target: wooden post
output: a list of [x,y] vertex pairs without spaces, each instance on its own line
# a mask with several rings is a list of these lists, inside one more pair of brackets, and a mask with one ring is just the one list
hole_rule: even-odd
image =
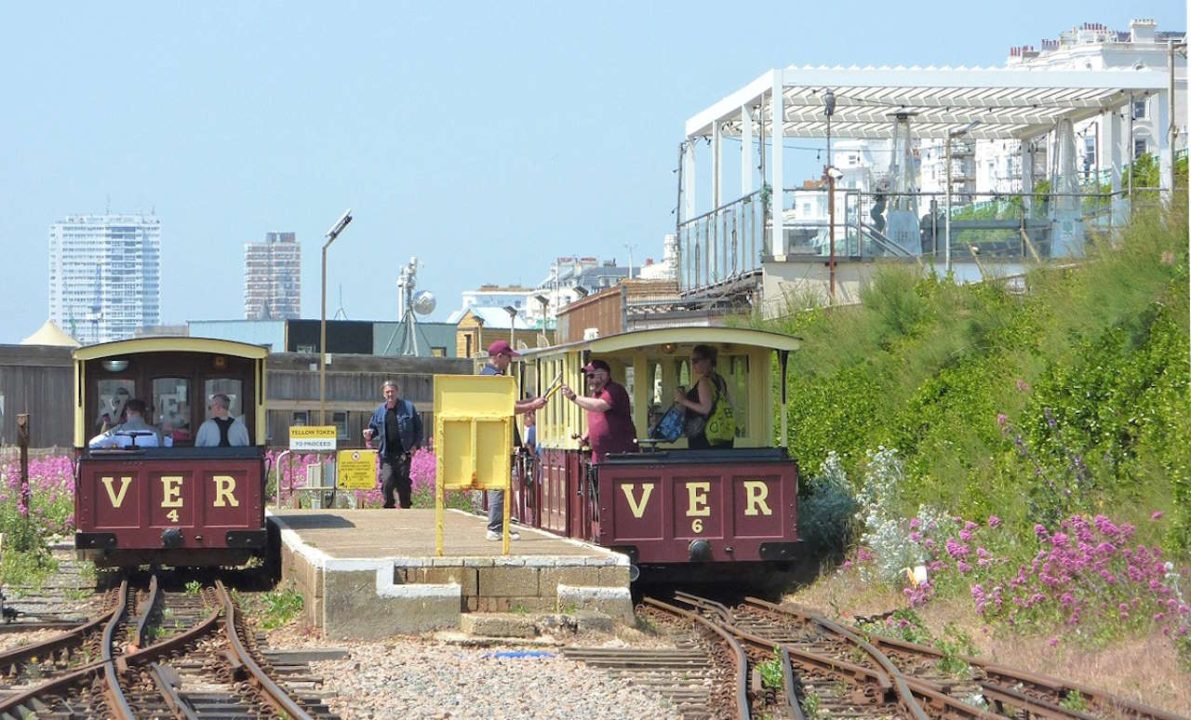
[[29,413],[22,413],[17,416],[18,439],[20,471],[20,490],[22,502],[21,517],[28,517],[30,497],[28,458],[29,434]]

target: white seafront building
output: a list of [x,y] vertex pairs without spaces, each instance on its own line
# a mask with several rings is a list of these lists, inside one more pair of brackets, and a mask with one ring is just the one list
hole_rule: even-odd
[[156,216],[139,214],[107,214],[103,215],[73,215],[49,227],[49,318],[82,344],[91,344],[133,337],[138,328],[159,325],[161,321],[160,302],[161,275],[160,262],[161,222]]

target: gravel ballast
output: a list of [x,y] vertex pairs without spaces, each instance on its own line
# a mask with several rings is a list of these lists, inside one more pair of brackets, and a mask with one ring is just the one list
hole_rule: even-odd
[[269,644],[278,649],[333,646],[348,650],[348,658],[310,663],[312,674],[323,677],[327,704],[344,718],[493,719],[544,718],[561,720],[575,718],[610,720],[667,719],[680,717],[673,705],[657,695],[608,676],[603,671],[563,658],[559,647],[522,645],[475,647],[426,638],[394,638],[385,642],[357,642],[327,643],[308,638],[272,636]]

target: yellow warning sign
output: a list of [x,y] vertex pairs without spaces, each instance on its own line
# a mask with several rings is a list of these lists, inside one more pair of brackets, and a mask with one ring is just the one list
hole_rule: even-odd
[[378,451],[370,449],[339,450],[337,457],[338,475],[338,487],[345,489],[358,490],[370,490],[376,487],[377,470],[376,460]]

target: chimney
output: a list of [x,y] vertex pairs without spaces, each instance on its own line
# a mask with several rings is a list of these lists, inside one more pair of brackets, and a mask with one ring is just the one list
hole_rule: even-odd
[[1141,19],[1133,19],[1130,23],[1130,41],[1134,43],[1151,43],[1155,41],[1156,35],[1156,22],[1152,19],[1145,18]]

